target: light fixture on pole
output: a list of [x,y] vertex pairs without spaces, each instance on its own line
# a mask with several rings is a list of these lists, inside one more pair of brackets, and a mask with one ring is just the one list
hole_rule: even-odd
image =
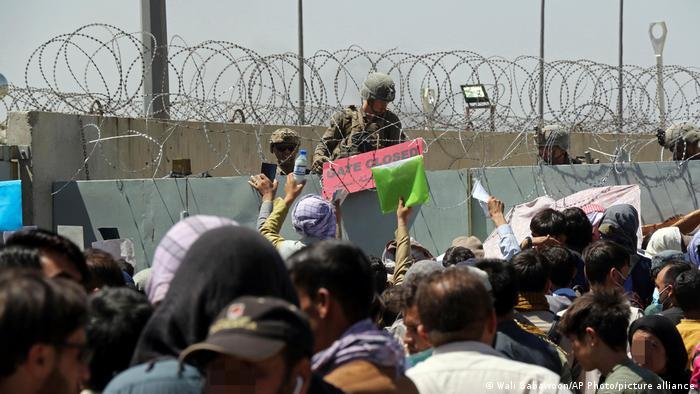
[[[659,126],[662,130],[666,128],[666,120],[665,97],[663,83],[663,52],[668,30],[665,22],[662,21],[651,23],[649,27],[649,34],[656,60],[657,72],[657,103],[659,111]],[[654,33],[654,29],[657,25],[661,30],[661,35],[657,38]]]
[[470,113],[473,109],[490,109],[490,117],[491,131],[495,131],[495,105],[492,104],[485,88],[483,84],[465,84],[461,86],[462,93],[466,104],[465,113],[468,124],[472,123],[469,121]]
[[435,109],[435,100],[436,102],[435,94],[435,90],[431,88],[422,88],[421,91],[422,105],[423,111],[426,117],[427,121],[425,129],[428,130],[432,128],[432,122]]

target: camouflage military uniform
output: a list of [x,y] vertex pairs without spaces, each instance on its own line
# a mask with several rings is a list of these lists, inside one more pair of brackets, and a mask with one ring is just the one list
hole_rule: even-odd
[[325,132],[315,150],[312,171],[316,173],[322,173],[323,163],[382,148],[397,144],[407,139],[401,128],[399,117],[388,109],[382,117],[365,114],[362,109],[354,106],[349,107],[334,114],[330,122],[330,126]]

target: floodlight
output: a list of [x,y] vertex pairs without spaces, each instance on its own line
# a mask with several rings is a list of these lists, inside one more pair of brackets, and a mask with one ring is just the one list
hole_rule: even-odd
[[478,103],[490,103],[489,97],[483,84],[466,84],[461,86],[462,91],[466,104]]

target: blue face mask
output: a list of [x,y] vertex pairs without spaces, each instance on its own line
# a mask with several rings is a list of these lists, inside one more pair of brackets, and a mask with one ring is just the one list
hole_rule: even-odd
[[660,297],[658,289],[655,286],[652,297],[652,303],[650,304],[658,304],[659,302],[659,297]]
[[662,293],[663,294],[667,293],[667,290],[669,290],[671,286],[669,285],[668,285],[662,289],[658,294],[658,304],[659,304],[663,305],[667,307],[669,306],[663,304],[669,303],[670,300],[669,299],[670,297],[666,294],[664,300],[661,300]]

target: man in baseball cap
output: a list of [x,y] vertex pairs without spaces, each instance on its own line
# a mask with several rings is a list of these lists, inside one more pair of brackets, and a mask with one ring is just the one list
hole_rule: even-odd
[[472,251],[475,258],[484,258],[484,253],[483,244],[477,237],[473,236],[459,236],[453,240],[451,246],[456,247],[461,247],[466,248]]
[[255,297],[245,296],[238,298],[224,308],[211,326],[207,338],[202,342],[191,345],[180,354],[180,361],[200,366],[206,374],[206,392],[246,392],[303,394],[309,391],[312,378],[310,364],[313,348],[313,337],[308,320],[297,307],[285,301],[269,297]]

